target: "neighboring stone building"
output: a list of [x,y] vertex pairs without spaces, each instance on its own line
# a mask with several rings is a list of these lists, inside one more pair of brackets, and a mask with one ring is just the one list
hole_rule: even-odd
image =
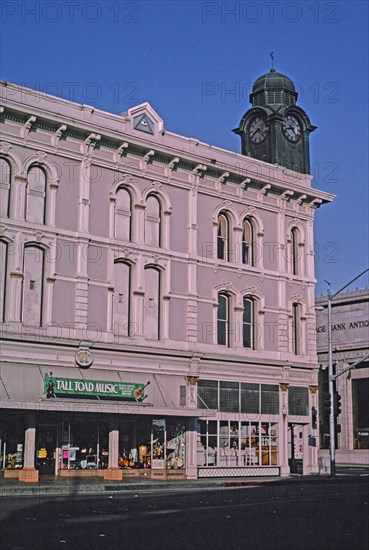
[[[338,418],[338,423],[341,430],[337,435],[336,463],[369,464],[369,359],[366,359],[355,368],[338,378],[336,384],[336,389],[341,396],[342,412]],[[365,359],[369,353],[369,289],[350,291],[337,295],[332,302],[332,339],[333,361],[337,373],[362,358]],[[328,452],[321,450],[329,448],[329,422],[327,416],[324,412],[323,393],[328,389],[328,338],[327,309],[317,312],[317,340],[318,358],[321,368],[319,373],[320,407],[320,454],[324,457]],[[316,301],[316,306],[327,306],[327,296],[320,296]]]
[[[38,479],[39,472],[63,475],[103,474],[108,480],[133,475],[204,477],[226,475],[287,475],[291,469],[313,474],[318,468],[317,431],[311,427],[311,408],[317,405],[318,369],[315,338],[313,222],[316,207],[334,197],[311,187],[311,176],[302,173],[308,153],[308,133],[313,129],[304,113],[295,104],[297,96],[291,79],[272,71],[255,89],[251,117],[245,116],[238,131],[246,144],[248,135],[253,145],[250,158],[169,132],[158,114],[146,102],[119,116],[3,82],[0,149],[2,346],[0,380],[1,420],[1,462],[4,475],[15,475],[24,481]],[[265,141],[270,153],[278,136],[278,153],[266,160],[289,167],[263,162],[264,151],[257,146]],[[304,163],[296,162],[303,153]]]

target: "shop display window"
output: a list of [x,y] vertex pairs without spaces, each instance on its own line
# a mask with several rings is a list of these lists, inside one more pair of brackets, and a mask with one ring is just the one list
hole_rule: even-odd
[[121,450],[118,463],[120,468],[134,469],[138,468],[167,469],[181,469],[185,468],[185,438],[186,434],[185,423],[182,419],[140,419],[138,420],[132,420],[121,426],[119,440],[120,440]]
[[143,418],[136,420],[128,419],[122,422],[119,431],[120,453],[118,461],[119,468],[132,469],[141,468],[146,469],[151,467],[151,423],[150,419]]
[[99,421],[95,419],[92,420],[88,419],[74,418],[76,419],[64,420],[61,423],[61,449],[59,459],[59,469],[78,470],[90,470],[103,469],[108,467],[108,423]]
[[25,423],[22,415],[9,413],[2,415],[0,429],[0,468],[3,470],[17,470],[23,468],[24,454]]
[[152,420],[152,438],[151,442],[152,448],[152,468],[163,469],[165,465],[164,461],[165,457],[166,437],[166,427],[164,419]]
[[243,422],[228,420],[213,421],[205,420],[200,420],[198,428],[198,445],[197,450],[198,466],[238,467],[264,465],[278,465],[278,424],[269,422]]
[[199,434],[197,446],[197,466],[213,466],[216,464],[217,444],[217,422],[209,420],[201,420],[199,423]]
[[168,420],[166,430],[166,469],[183,469],[185,466],[185,438],[186,430],[183,422],[175,420]]

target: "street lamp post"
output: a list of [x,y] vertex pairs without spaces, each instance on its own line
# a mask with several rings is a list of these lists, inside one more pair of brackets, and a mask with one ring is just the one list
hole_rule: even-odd
[[329,431],[330,439],[330,445],[329,449],[330,453],[330,476],[334,478],[336,474],[335,451],[335,422],[334,399],[334,381],[337,377],[333,371],[333,360],[332,337],[332,302],[335,297],[364,274],[369,271],[369,267],[361,273],[351,280],[333,295],[331,294],[330,283],[327,281],[328,286],[328,358],[329,363],[328,368],[329,392],[330,400]]

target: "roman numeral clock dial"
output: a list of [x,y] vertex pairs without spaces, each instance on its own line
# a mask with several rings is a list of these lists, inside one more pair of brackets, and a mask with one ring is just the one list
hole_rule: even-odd
[[290,142],[295,143],[300,140],[301,134],[301,128],[299,122],[295,117],[291,115],[287,115],[284,119],[282,129],[283,133],[287,140],[292,141]]
[[250,138],[251,142],[255,144],[259,144],[265,140],[268,134],[269,129],[263,118],[258,116],[252,119],[249,125],[248,131]]

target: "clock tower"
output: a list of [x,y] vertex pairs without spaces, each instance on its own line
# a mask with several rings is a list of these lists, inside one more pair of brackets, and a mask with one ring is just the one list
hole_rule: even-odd
[[291,79],[272,68],[270,72],[260,77],[255,81],[250,98],[252,108],[247,111],[242,118],[239,127],[233,131],[241,136],[242,154],[248,156],[274,164],[277,164],[304,174],[310,174],[309,141],[309,134],[317,128],[312,125],[306,113],[296,105],[298,94]]

